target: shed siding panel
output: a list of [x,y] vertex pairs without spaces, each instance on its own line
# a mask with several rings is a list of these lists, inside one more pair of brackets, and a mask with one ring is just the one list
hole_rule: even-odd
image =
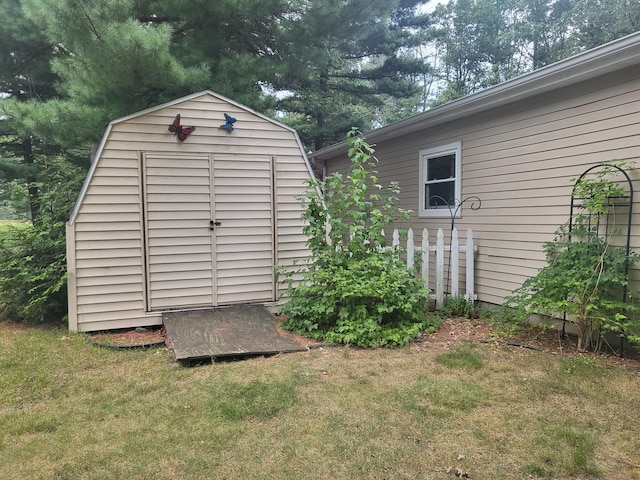
[[86,323],[92,321],[103,310],[115,318],[126,318],[132,315],[132,309],[137,310],[136,315],[142,314],[143,301],[141,283],[143,266],[141,257],[142,247],[140,236],[140,216],[139,207],[140,197],[138,176],[139,164],[136,152],[129,152],[128,158],[104,156],[100,167],[96,169],[95,187],[89,189],[74,225],[75,272],[77,304],[77,331],[87,331]]
[[[408,135],[376,142],[377,169],[380,182],[398,181],[401,187],[400,206],[412,210],[411,224],[418,233],[427,226],[433,235],[440,226],[448,233],[451,219],[418,218],[418,151],[458,141],[462,141],[462,200],[475,194],[482,199],[482,208],[472,212],[466,202],[455,225],[460,229],[472,228],[478,247],[476,270],[476,291],[480,300],[498,304],[528,277],[535,274],[545,263],[542,244],[553,239],[555,229],[568,219],[572,180],[592,165],[613,159],[631,160],[640,163],[640,79],[611,82],[604,78],[593,82],[558,91],[504,108]],[[349,164],[345,154],[327,160],[330,172],[347,171]],[[640,205],[635,205],[632,246],[640,250]],[[634,169],[630,174],[637,192],[640,188],[640,172]],[[633,287],[638,290],[638,281]]]
[[[283,273],[293,271],[301,267],[293,263],[297,260],[308,258],[310,253],[306,243],[307,237],[302,234],[303,221],[301,217],[304,210],[304,204],[300,199],[304,197],[309,177],[305,164],[293,161],[289,158],[278,158],[275,174],[276,188],[276,236],[278,247],[277,253],[278,255],[277,262],[283,269]],[[285,275],[280,275],[281,281],[277,287],[279,296],[286,300],[286,285],[284,281]]]
[[[214,160],[213,186],[215,210],[215,219],[222,224],[216,230],[216,241],[217,303],[221,305],[246,301],[246,293],[252,291],[256,294],[251,301],[274,301],[273,275],[274,253],[272,180],[273,161],[272,157],[263,155],[258,156],[235,155],[231,156],[215,155]],[[242,179],[249,177],[253,180],[250,186],[243,185]],[[260,261],[259,263],[244,263],[248,259]],[[232,273],[228,276],[224,274],[225,270]],[[238,211],[245,214],[240,218]]]
[[[208,155],[178,155],[171,157],[160,154],[147,153],[144,157],[144,186],[158,186],[153,192],[146,191],[145,200],[147,263],[148,270],[147,283],[148,306],[151,311],[169,307],[174,308],[213,305],[214,301],[212,264],[213,258],[211,233],[209,229],[209,222],[211,215],[211,197],[209,187],[182,195],[178,193],[193,178],[210,178],[210,159]],[[183,221],[199,221],[198,227],[190,229],[192,236],[180,235]],[[178,275],[172,275],[173,269],[179,265],[182,272],[184,266],[193,273],[186,278]],[[163,224],[159,225],[157,221],[174,220],[170,225]],[[158,179],[163,180],[159,185]]]

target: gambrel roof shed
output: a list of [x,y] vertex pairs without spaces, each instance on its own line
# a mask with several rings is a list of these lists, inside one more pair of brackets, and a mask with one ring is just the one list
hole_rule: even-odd
[[[211,91],[204,91],[109,122],[67,226],[69,325],[70,331],[91,331],[162,324],[162,311],[198,308],[241,303],[270,303],[278,300],[280,289],[273,266],[291,267],[294,261],[308,256],[301,218],[302,206],[299,200],[313,174],[297,133],[291,128]],[[172,132],[168,127],[175,122],[182,127],[196,127],[185,139],[186,130]]]
[[[471,228],[478,251],[476,256],[475,291],[480,301],[497,304],[546,264],[542,245],[554,239],[554,231],[568,220],[573,181],[589,167],[615,159],[635,163],[636,168],[629,171],[636,192],[640,191],[640,103],[640,36],[639,32],[559,62],[367,133],[366,140],[375,145],[379,182],[398,181],[400,188],[400,207],[412,210],[410,225],[417,233],[427,227],[431,233],[440,228],[449,233],[451,221],[449,210],[431,199],[441,197],[458,202],[479,197],[482,208],[472,211],[473,201],[464,202],[453,220],[460,231]],[[342,142],[313,153],[312,158],[325,165],[328,173],[347,171],[349,165],[346,142]],[[640,251],[640,195],[635,195],[630,246]],[[634,293],[640,291],[640,270],[632,271]],[[465,280],[463,271],[460,279],[462,288]]]

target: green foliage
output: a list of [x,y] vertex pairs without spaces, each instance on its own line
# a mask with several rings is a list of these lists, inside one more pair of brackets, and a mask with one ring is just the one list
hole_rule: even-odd
[[40,179],[39,187],[42,193],[40,199],[40,219],[38,223],[10,225],[0,231],[0,302],[3,316],[15,321],[38,322],[63,319],[67,311],[65,236],[65,221],[79,190],[83,176],[82,171],[69,165],[61,159],[54,159],[47,164]]
[[428,93],[431,105],[439,105],[517,76],[545,66],[637,31],[640,23],[640,5],[637,1],[623,0],[573,0],[567,1],[545,0],[503,0],[496,2],[489,0],[452,0],[438,4],[431,16],[432,24],[426,31],[428,48],[423,55],[430,55],[432,78],[428,85],[434,84]]
[[208,76],[202,66],[184,67],[171,52],[173,44],[173,29],[169,23],[147,22],[136,18],[136,14],[143,14],[143,4],[138,5],[128,0],[105,1],[82,4],[65,0],[28,0],[24,5],[25,14],[36,23],[52,45],[59,45],[51,62],[51,69],[61,79],[56,88],[63,100],[56,102],[62,106],[61,115],[52,117],[69,128],[68,122],[81,124],[84,117],[87,129],[92,128],[93,142],[97,139],[106,121],[176,97],[179,91],[189,93],[207,85]]
[[342,262],[349,260],[359,260],[379,252],[387,246],[382,230],[397,220],[409,220],[409,211],[396,207],[399,185],[393,181],[386,190],[378,182],[377,173],[374,169],[377,161],[373,155],[374,151],[360,136],[355,128],[348,133],[349,149],[348,153],[352,163],[350,171],[346,179],[339,173],[329,176],[321,187],[324,195],[320,194],[315,184],[311,184],[307,192],[308,207],[303,214],[303,219],[307,222],[303,231],[309,238],[308,244],[314,257],[320,261],[315,266],[323,266],[323,259],[332,259]]
[[66,274],[66,266],[64,254],[64,234],[53,231],[52,235],[32,225],[18,227],[14,226],[3,232],[0,242],[0,250],[2,254],[0,261],[0,296],[3,317],[32,322],[39,322],[62,317],[66,312],[66,293],[64,289]]
[[505,301],[506,306],[516,307],[525,316],[532,313],[543,314],[559,317],[565,314],[570,322],[574,323],[578,331],[578,349],[583,350],[599,350],[602,340],[602,334],[609,331],[620,333],[633,341],[640,325],[640,321],[631,314],[637,310],[630,297],[624,298],[623,293],[629,281],[624,269],[640,260],[638,254],[632,252],[627,257],[626,248],[615,244],[615,239],[621,234],[617,231],[602,233],[595,226],[602,217],[610,213],[616,199],[626,192],[612,179],[616,169],[606,165],[596,175],[581,177],[574,189],[575,196],[584,199],[583,206],[572,218],[573,226],[570,235],[566,224],[557,230],[554,240],[543,244],[548,264],[542,268],[535,277],[530,278]]
[[322,186],[324,198],[312,184],[307,192],[307,207],[303,215],[306,225],[304,229],[313,258],[307,268],[301,273],[304,280],[295,286],[291,281],[289,292],[291,298],[281,311],[289,317],[283,326],[298,333],[332,342],[347,343],[365,347],[402,345],[418,335],[425,326],[425,314],[427,307],[427,292],[420,279],[415,278],[402,259],[400,249],[387,247],[381,230],[399,218],[406,218],[408,213],[395,207],[398,185],[392,185],[385,191],[377,182],[373,150],[358,134],[354,129],[348,136],[352,166],[346,181],[340,174],[331,175]]
[[455,317],[462,317],[471,319],[478,318],[481,314],[481,308],[473,300],[467,299],[462,296],[457,296],[455,297],[446,297],[443,306],[439,311],[440,314],[446,318]]
[[327,342],[345,343],[368,347],[403,345],[420,334],[424,326],[426,303],[426,292],[420,279],[414,277],[401,260],[385,252],[376,252],[363,259],[337,263],[323,261],[324,267],[307,271],[306,281],[291,290],[291,298],[281,312],[289,317],[283,326],[298,333],[315,338],[324,338]]
[[419,13],[420,0],[347,0],[340,2],[329,0],[315,0],[311,2],[292,2],[293,11],[282,19],[277,56],[273,56],[273,73],[267,81],[276,90],[289,92],[278,100],[277,110],[285,115],[284,120],[295,125],[308,148],[315,150],[339,141],[346,130],[354,126],[367,130],[380,121],[380,113],[386,104],[398,99],[409,98],[418,91],[414,77],[428,71],[428,66],[422,59],[413,57],[411,51],[422,39],[421,31],[428,22],[428,16]]
[[491,335],[491,338],[507,339],[513,337],[522,327],[532,327],[527,321],[526,316],[521,311],[503,305],[495,311],[491,312],[488,319],[489,323],[494,329]]
[[427,313],[423,322],[423,332],[428,334],[432,333],[436,333],[439,329],[441,325],[442,321],[442,316],[435,313],[431,312]]
[[22,182],[15,180],[7,182],[0,182],[0,219],[19,220],[27,220],[29,217],[29,211],[28,190],[26,185]]

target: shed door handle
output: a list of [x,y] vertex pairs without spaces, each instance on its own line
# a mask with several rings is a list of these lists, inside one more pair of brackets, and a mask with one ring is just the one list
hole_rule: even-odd
[[210,230],[214,230],[215,227],[221,225],[221,222],[213,220],[210,220]]

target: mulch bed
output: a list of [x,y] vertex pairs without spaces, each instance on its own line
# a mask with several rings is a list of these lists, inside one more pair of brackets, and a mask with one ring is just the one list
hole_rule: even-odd
[[561,331],[551,328],[542,328],[534,326],[522,326],[508,336],[500,335],[496,328],[485,321],[460,318],[444,319],[437,333],[422,335],[418,342],[428,349],[448,349],[450,345],[458,341],[475,341],[526,347],[531,347],[554,355],[571,356],[590,356],[594,358],[599,358],[612,365],[622,366],[631,370],[640,372],[640,351],[636,349],[626,348],[623,357],[618,356],[613,350],[618,348],[618,344],[600,354],[578,352],[576,336],[563,335]]
[[[442,351],[447,349],[453,344],[460,341],[472,341],[510,345],[516,348],[520,346],[544,351],[554,355],[572,356],[585,355],[599,358],[612,365],[621,366],[640,373],[640,350],[627,348],[623,359],[611,351],[599,354],[586,354],[577,351],[575,338],[570,336],[562,336],[560,332],[551,328],[544,329],[532,326],[520,328],[506,337],[498,333],[496,328],[485,321],[460,318],[444,319],[437,333],[423,335],[416,341],[415,348],[425,351]],[[88,340],[97,345],[116,348],[133,348],[169,345],[163,328],[147,328],[93,333],[87,336]],[[280,335],[296,339],[303,347],[311,348],[322,345],[322,341],[306,338],[278,328]]]
[[87,335],[87,340],[97,345],[106,347],[117,348],[140,348],[167,345],[167,339],[163,328],[137,328],[130,330],[120,330],[104,332],[97,332]]

